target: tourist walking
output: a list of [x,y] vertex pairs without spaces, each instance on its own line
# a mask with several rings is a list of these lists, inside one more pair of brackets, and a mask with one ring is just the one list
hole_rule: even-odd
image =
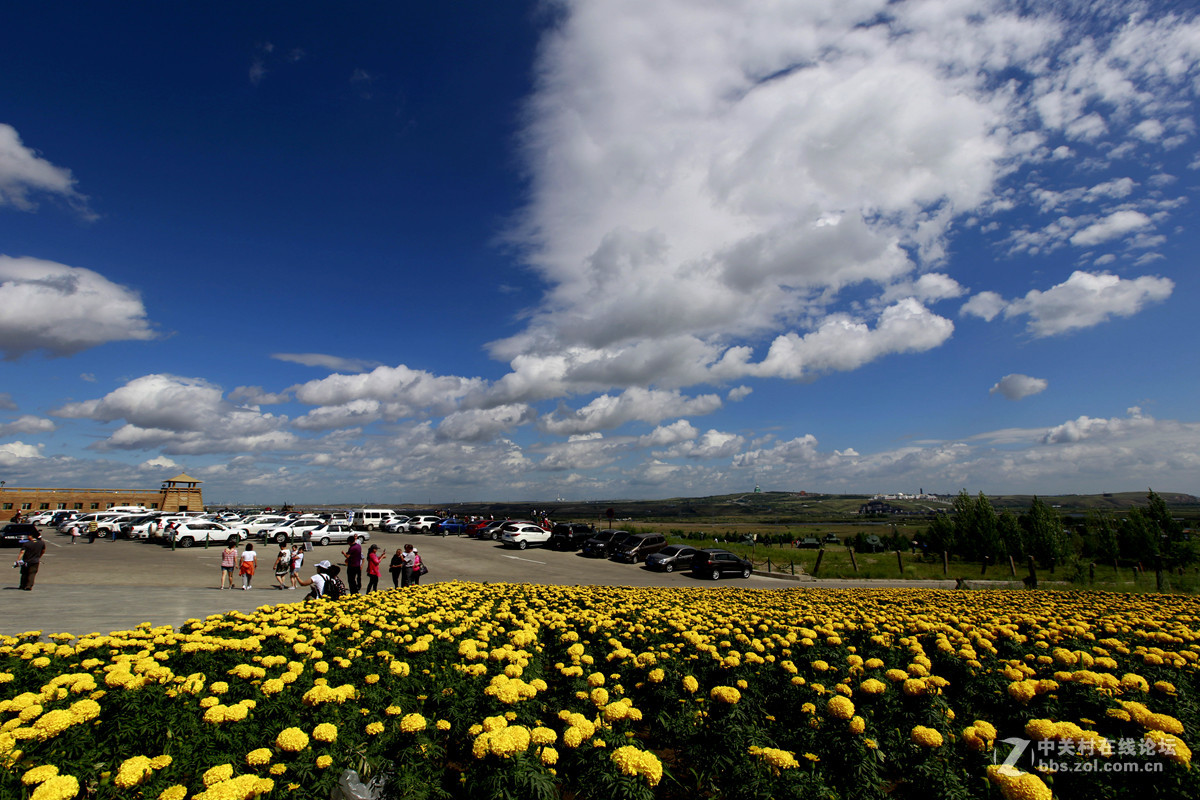
[[243,586],[243,590],[248,590],[252,588],[252,579],[255,573],[257,554],[254,550],[254,543],[247,543],[244,551],[241,555],[239,571],[242,577]]
[[71,538],[71,544],[75,544],[80,536],[80,532],[78,524],[72,523],[69,529],[69,533]]
[[221,583],[219,588],[222,590],[226,588],[226,580],[228,580],[228,589],[234,589],[234,570],[238,565],[238,554],[235,543],[231,540],[226,543],[225,548],[222,553],[221,568]]
[[300,572],[304,559],[304,551],[302,545],[296,545],[292,547],[291,564],[291,585],[289,588],[294,589],[299,585],[300,577]]
[[22,590],[31,591],[34,585],[36,576],[40,567],[40,562],[46,548],[46,543],[42,540],[40,531],[35,528],[32,534],[20,544],[21,550],[17,564],[20,568],[20,583],[18,587]]
[[292,557],[292,553],[289,547],[286,543],[280,543],[279,550],[274,565],[274,575],[279,589],[284,590],[288,588],[285,582],[291,572]]

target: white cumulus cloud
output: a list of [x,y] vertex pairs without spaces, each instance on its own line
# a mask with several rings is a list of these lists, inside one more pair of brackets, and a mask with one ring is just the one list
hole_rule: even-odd
[[17,131],[10,125],[0,123],[0,207],[7,206],[26,211],[34,210],[37,205],[33,197],[39,195],[48,195],[61,198],[87,215],[86,199],[75,188],[75,180],[70,170],[56,166],[43,158],[25,145]]
[[146,310],[138,293],[132,289],[113,283],[94,271],[28,257],[16,258],[0,255],[0,305],[5,311],[0,317],[0,353],[10,360],[34,351],[43,350],[52,356],[66,356],[112,341],[154,339],[155,335],[146,318]]
[[1010,400],[1019,400],[1040,393],[1048,387],[1047,379],[1036,378],[1023,374],[1015,373],[1006,375],[988,391],[992,394],[999,394]]

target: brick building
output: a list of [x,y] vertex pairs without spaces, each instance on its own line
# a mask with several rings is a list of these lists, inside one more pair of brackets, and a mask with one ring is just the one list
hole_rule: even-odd
[[204,507],[198,480],[182,473],[163,482],[158,491],[127,489],[33,488],[13,488],[0,485],[0,516],[7,518],[18,511],[25,513],[52,510],[102,511],[115,506],[141,506],[154,510],[185,511],[202,511]]

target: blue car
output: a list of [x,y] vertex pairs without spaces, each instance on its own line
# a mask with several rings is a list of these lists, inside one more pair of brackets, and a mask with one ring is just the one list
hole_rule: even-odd
[[444,536],[451,533],[461,534],[466,530],[467,524],[461,519],[450,517],[440,521],[437,526],[437,532]]

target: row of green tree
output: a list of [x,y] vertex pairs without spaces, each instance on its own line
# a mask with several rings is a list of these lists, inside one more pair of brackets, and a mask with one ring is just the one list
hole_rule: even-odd
[[1052,508],[1035,496],[1027,511],[1017,515],[1007,511],[997,513],[983,493],[973,498],[964,490],[955,498],[952,514],[935,517],[921,543],[929,551],[951,553],[970,560],[998,560],[1012,557],[1022,561],[1031,556],[1041,565],[1054,564],[1077,558],[1106,562],[1137,562],[1149,567],[1161,562],[1164,567],[1188,566],[1197,561],[1196,547],[1180,522],[1172,517],[1165,502],[1151,489],[1145,507],[1134,507],[1119,518],[1107,512],[1091,512],[1084,521],[1067,522]]

